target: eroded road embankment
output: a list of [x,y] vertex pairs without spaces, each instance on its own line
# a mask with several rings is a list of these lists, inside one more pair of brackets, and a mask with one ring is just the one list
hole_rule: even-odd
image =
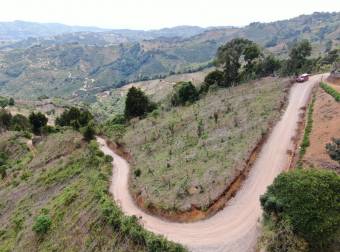
[[272,183],[275,177],[289,166],[290,160],[287,150],[292,150],[294,146],[292,139],[295,136],[302,107],[306,106],[310,96],[313,86],[320,80],[321,75],[310,77],[310,81],[300,84],[295,84],[291,89],[287,108],[281,119],[274,128],[267,141],[264,145],[247,178],[238,192],[227,204],[225,208],[209,219],[193,223],[172,223],[147,214],[136,206],[129,192],[128,184],[129,176],[129,165],[125,160],[113,152],[107,145],[104,139],[97,138],[101,148],[104,153],[113,157],[113,176],[110,191],[113,195],[115,200],[121,207],[125,214],[138,216],[142,218],[142,222],[145,228],[155,233],[164,235],[169,239],[187,246],[192,251],[206,252],[211,251],[217,252],[228,251],[237,252],[254,251],[258,235],[259,221],[262,212],[260,205],[259,198],[265,191],[268,185]]

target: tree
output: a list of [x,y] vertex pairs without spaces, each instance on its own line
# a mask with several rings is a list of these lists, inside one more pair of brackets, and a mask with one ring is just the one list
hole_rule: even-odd
[[304,67],[306,67],[307,59],[311,54],[312,48],[310,42],[307,40],[302,40],[302,41],[295,44],[293,46],[289,54],[290,59],[289,60],[289,70],[290,74],[294,74],[297,75],[304,71]]
[[332,159],[336,161],[340,164],[340,138],[337,139],[333,138],[332,141],[332,143],[328,143],[326,146],[327,153],[328,153],[331,158]]
[[49,216],[45,215],[39,215],[35,220],[35,222],[32,229],[37,233],[35,234],[41,235],[46,234],[48,230],[49,230],[52,223],[52,222]]
[[184,105],[188,103],[192,103],[197,100],[198,100],[199,95],[197,90],[194,85],[190,82],[179,82],[174,86],[174,90],[171,100],[172,105],[176,106],[180,105]]
[[10,126],[12,130],[19,131],[23,131],[30,130],[30,121],[24,116],[20,114],[17,114],[13,116],[11,120],[11,126]]
[[85,127],[83,131],[83,136],[85,141],[89,142],[95,138],[95,135],[96,133],[94,125],[91,123]]
[[134,117],[139,117],[143,116],[147,113],[152,111],[154,108],[154,104],[151,103],[148,98],[143,91],[134,87],[131,87],[128,92],[125,104],[125,110],[124,114],[126,118],[130,119]]
[[0,106],[1,108],[5,108],[8,104],[8,102],[9,102],[7,98],[3,97],[0,96]]
[[7,130],[9,129],[11,125],[12,115],[7,111],[3,109],[0,109],[0,130],[3,129],[3,130]]
[[15,104],[15,102],[13,98],[11,97],[9,100],[8,105],[10,106],[14,106]]
[[258,63],[257,71],[257,75],[260,76],[267,76],[272,75],[278,71],[281,67],[281,62],[272,55],[267,55],[259,65]]
[[[224,78],[223,82],[223,86],[228,87],[235,85],[237,85],[241,80],[242,75],[246,77],[252,75],[253,66],[254,60],[260,56],[260,50],[257,45],[253,42],[246,39],[238,38],[232,40],[218,49],[216,63],[224,68],[223,72]],[[244,67],[245,71],[241,74],[240,69],[242,65],[240,61],[242,56],[246,62],[246,64]]]
[[272,185],[267,188],[267,191],[260,199],[262,207],[267,217],[271,218],[272,221],[276,222],[284,220],[288,221],[292,226],[295,234],[308,242],[309,246],[312,251],[319,251],[326,248],[336,237],[339,231],[340,223],[340,177],[336,173],[324,170],[294,170],[296,171],[286,172],[278,176]]
[[40,112],[36,113],[32,112],[29,116],[29,120],[31,124],[33,133],[36,134],[41,134],[41,131],[43,127],[47,125],[48,119],[45,115]]

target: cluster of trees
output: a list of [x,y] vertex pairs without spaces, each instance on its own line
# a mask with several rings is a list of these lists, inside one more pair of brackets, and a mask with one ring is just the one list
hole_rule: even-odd
[[336,173],[325,170],[299,170],[284,173],[278,176],[272,185],[268,187],[267,191],[260,199],[262,207],[264,211],[265,220],[273,232],[271,237],[267,240],[267,251],[325,251],[338,238],[340,223],[340,177]]
[[13,98],[9,98],[9,99],[5,97],[1,97],[0,95],[0,106],[1,108],[5,108],[7,106],[14,106],[15,104],[15,102]]
[[56,125],[64,127],[65,126],[70,126],[75,130],[82,132],[83,135],[85,140],[88,141],[94,139],[96,132],[95,128],[95,124],[93,120],[94,118],[93,116],[88,110],[84,109],[80,109],[75,107],[71,107],[71,108],[64,111],[60,116],[56,118]]
[[312,50],[311,43],[307,40],[303,40],[294,44],[290,50],[289,58],[284,60],[280,60],[270,54],[266,56],[257,44],[247,39],[238,38],[232,40],[219,48],[217,54],[215,65],[222,70],[216,70],[208,74],[205,79],[204,83],[202,87],[202,91],[207,91],[211,85],[216,85],[224,87],[229,87],[234,86],[249,80],[272,75],[292,76],[296,76],[304,72],[310,72],[317,71],[323,65],[329,65],[334,63],[339,60],[339,50],[336,49],[327,51],[326,55],[324,57],[310,58]]
[[19,114],[12,116],[11,113],[4,109],[0,109],[0,131],[12,130],[17,131],[21,131],[32,132],[35,134],[39,135],[43,133],[48,133],[51,129],[47,125],[48,119],[45,115],[40,112],[36,113],[32,112],[29,116],[28,118],[23,115]]

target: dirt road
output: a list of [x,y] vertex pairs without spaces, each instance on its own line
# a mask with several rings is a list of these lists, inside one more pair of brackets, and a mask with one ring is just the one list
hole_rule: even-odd
[[128,215],[134,215],[142,217],[142,221],[145,228],[155,233],[164,235],[169,239],[185,245],[192,251],[205,252],[211,251],[218,252],[226,251],[239,252],[254,251],[256,242],[258,235],[259,221],[262,212],[260,205],[259,198],[265,191],[267,186],[271,184],[276,176],[288,167],[290,159],[286,151],[293,148],[292,138],[295,134],[297,127],[297,123],[301,112],[300,108],[306,105],[312,89],[315,83],[320,80],[321,74],[310,78],[308,82],[294,85],[291,90],[288,106],[282,118],[274,128],[268,140],[262,149],[259,156],[251,170],[250,174],[239,191],[234,198],[229,201],[225,208],[209,219],[193,223],[171,223],[146,214],[135,205],[129,193],[128,185],[129,167],[128,163],[122,158],[111,151],[102,138],[97,139],[101,146],[101,150],[106,154],[110,155],[114,158],[113,165],[113,176],[110,191],[124,212]]

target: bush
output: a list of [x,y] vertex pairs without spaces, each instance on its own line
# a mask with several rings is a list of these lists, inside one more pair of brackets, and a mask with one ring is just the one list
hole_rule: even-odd
[[204,83],[205,83],[209,86],[216,84],[217,85],[221,85],[223,81],[223,72],[218,70],[216,70],[214,71],[209,73],[205,78]]
[[0,107],[3,108],[4,108],[8,105],[9,101],[6,97],[4,97],[0,96]]
[[299,163],[300,161],[306,152],[306,151],[310,144],[310,135],[312,130],[313,124],[313,113],[314,109],[315,97],[313,97],[312,101],[308,108],[307,121],[303,138],[302,142],[300,146],[299,159]]
[[35,220],[35,222],[32,229],[37,233],[35,234],[42,235],[46,234],[48,230],[49,230],[52,223],[52,222],[49,216],[45,215],[39,215]]
[[9,107],[10,106],[14,106],[15,104],[15,102],[13,98],[10,98],[8,102]]
[[331,158],[332,159],[336,161],[340,164],[340,138],[337,139],[333,138],[332,141],[332,143],[328,143],[326,146],[327,153],[328,153]]
[[30,121],[24,116],[20,114],[19,114],[12,116],[11,125],[11,129],[17,131],[26,131],[30,130]]
[[94,125],[90,124],[85,127],[84,126],[83,133],[84,141],[85,139],[88,143],[89,142],[95,138],[96,131],[95,130]]
[[186,104],[196,102],[194,101],[198,100],[199,96],[198,92],[195,87],[191,82],[179,82],[181,83],[177,83],[174,87],[174,91],[173,94],[171,98],[171,102],[173,106],[185,105]]
[[339,233],[340,221],[340,176],[333,172],[322,170],[297,170],[284,173],[277,177],[272,185],[268,187],[267,192],[260,198],[262,207],[267,217],[272,218],[273,223],[283,220],[288,221],[292,226],[295,234],[308,242],[309,246],[312,251],[320,251],[332,243]]

